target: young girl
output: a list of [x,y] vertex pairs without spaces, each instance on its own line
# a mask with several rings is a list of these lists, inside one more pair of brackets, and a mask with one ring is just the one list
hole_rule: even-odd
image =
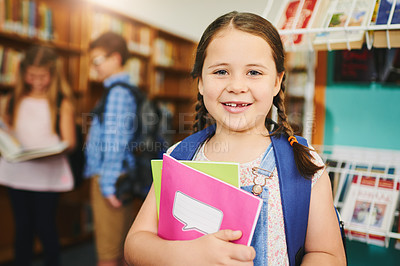
[[[154,189],[150,191],[127,237],[125,244],[125,256],[128,263],[139,265],[254,265],[295,265],[295,263],[322,265],[345,265],[345,256],[337,220],[333,204],[329,178],[323,167],[322,159],[312,150],[300,144],[301,139],[294,137],[284,109],[284,53],[279,34],[269,22],[257,15],[246,13],[231,12],[215,20],[205,31],[198,45],[195,63],[192,74],[194,78],[198,78],[199,89],[195,130],[203,135],[204,129],[207,125],[208,136],[194,155],[193,160],[231,161],[240,163],[240,180],[242,188],[262,197],[267,210],[261,213],[253,236],[252,247],[229,243],[241,237],[241,231],[224,230],[189,241],[166,241],[157,236],[158,225]],[[283,202],[285,190],[281,186],[288,177],[279,175],[283,168],[295,168],[295,182],[309,182],[310,198],[309,203],[299,202],[298,206],[307,206],[308,220],[305,224],[304,237],[301,241],[304,249],[289,250],[288,238],[301,238],[300,235],[291,236],[292,228],[296,226],[296,215],[294,225],[287,223],[284,213],[294,211],[286,209]],[[270,134],[266,126],[268,114],[273,103],[277,108],[279,118],[276,130]],[[267,175],[254,173],[253,169],[266,161],[272,166]],[[173,157],[179,146],[175,145],[169,151]],[[282,155],[282,151],[287,159],[281,160]],[[214,147],[228,147],[223,149],[218,149]]]
[[[36,148],[54,145],[61,140],[68,142],[67,152],[75,148],[75,126],[72,93],[63,75],[62,64],[57,55],[51,48],[37,46],[28,50],[20,64],[20,70],[18,80],[13,93],[8,103],[7,113],[3,119],[14,132],[16,136],[25,148]],[[73,180],[70,167],[65,155],[61,154],[23,162],[13,163],[1,158],[0,163],[0,183],[8,187],[15,220],[15,265],[31,265],[34,234],[37,233],[41,241],[44,253],[45,265],[59,265],[60,261],[59,243],[56,225],[56,214],[59,192],[72,190],[73,186]]]

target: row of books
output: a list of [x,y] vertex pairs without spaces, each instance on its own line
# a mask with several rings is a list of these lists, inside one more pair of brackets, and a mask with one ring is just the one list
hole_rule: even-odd
[[55,34],[53,24],[53,11],[46,3],[33,0],[0,0],[0,30],[6,32],[10,32],[31,38],[38,38],[46,41],[55,39]]
[[[400,28],[400,2],[391,0],[287,0],[285,1],[275,1],[271,4],[266,16],[279,30],[286,49],[308,49],[310,48],[319,50],[334,49],[360,49],[366,36],[365,32],[368,29],[374,29],[374,35],[368,35],[373,41],[374,47],[400,47],[400,38],[398,37]],[[386,33],[385,29],[390,29],[390,35]]]
[[157,65],[165,67],[170,67],[174,68],[178,70],[189,71],[192,61],[191,63],[192,56],[187,55],[192,55],[193,51],[193,46],[183,43],[178,43],[159,37],[157,37],[154,42],[154,61]]
[[145,55],[149,55],[151,51],[151,29],[146,26],[135,24],[131,22],[109,14],[101,12],[94,12],[92,19],[92,29],[91,40],[96,38],[103,33],[107,31],[112,31],[122,35],[126,40],[128,45],[128,49],[133,52],[139,53]]
[[16,74],[18,71],[19,63],[22,57],[22,53],[13,49],[1,46],[0,47],[0,84],[3,85],[10,86],[16,83]]
[[[396,233],[400,232],[398,226],[398,219],[400,176],[397,162],[389,160],[379,160],[379,153],[375,154],[375,161],[357,159],[350,160],[337,153],[329,151],[325,151],[322,156],[328,166],[327,171],[331,179],[334,193],[334,202],[339,209],[342,219],[345,224],[346,233],[349,239],[364,242],[375,245],[388,247],[390,238],[392,237],[396,238]],[[396,239],[400,244],[400,236]],[[365,154],[370,151],[364,151]]]

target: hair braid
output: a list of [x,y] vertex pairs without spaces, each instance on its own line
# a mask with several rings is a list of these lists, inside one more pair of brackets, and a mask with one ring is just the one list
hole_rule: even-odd
[[[312,160],[312,156],[310,153],[311,149],[295,141],[293,144],[294,157],[297,168],[300,174],[306,178],[309,179],[319,170],[323,168],[323,166],[317,166]],[[285,87],[282,80],[281,89],[277,95],[273,98],[273,104],[277,107],[278,117],[278,127],[276,131],[270,135],[280,134],[284,133],[287,138],[294,135],[293,130],[288,121],[287,116],[285,112],[284,99],[284,93]]]
[[274,97],[273,102],[273,104],[277,107],[278,117],[278,126],[277,133],[284,133],[289,136],[290,136],[294,135],[293,130],[288,121],[288,118],[285,111],[284,100],[284,93],[282,89],[281,89],[278,94]]
[[197,99],[197,103],[195,108],[196,112],[195,121],[193,125],[193,131],[196,132],[197,132],[205,128],[207,121],[206,117],[208,112],[205,107],[203,100],[203,96],[199,93],[198,92]]

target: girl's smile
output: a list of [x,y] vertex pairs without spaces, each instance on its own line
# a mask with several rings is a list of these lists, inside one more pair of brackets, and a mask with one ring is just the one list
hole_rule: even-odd
[[232,101],[228,102],[223,102],[221,103],[224,107],[226,111],[234,114],[236,113],[240,113],[246,111],[252,104],[252,103],[237,101]]

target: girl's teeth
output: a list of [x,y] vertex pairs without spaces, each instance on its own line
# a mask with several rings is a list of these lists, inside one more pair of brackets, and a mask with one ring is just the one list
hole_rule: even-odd
[[249,104],[241,104],[231,103],[227,103],[224,105],[235,107],[239,106],[244,107],[242,106],[246,106]]

